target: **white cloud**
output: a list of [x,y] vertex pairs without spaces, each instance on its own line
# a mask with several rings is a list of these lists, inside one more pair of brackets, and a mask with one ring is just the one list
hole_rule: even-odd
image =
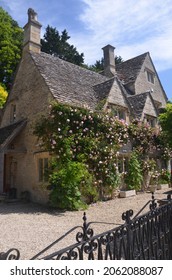
[[149,50],[158,70],[166,69],[172,67],[172,54],[171,50],[172,42],[172,4],[171,0],[142,0],[138,1],[132,0],[128,1],[124,0],[82,0],[83,3],[86,4],[83,12],[80,16],[80,20],[84,23],[87,32],[84,34],[76,34],[72,35],[75,44],[80,50],[84,52],[87,63],[95,63],[95,58],[99,60],[102,56],[101,49],[98,53],[99,49],[109,43],[116,46],[116,53],[126,59],[133,57]]
[[[172,68],[172,53],[171,49],[172,43],[172,1],[170,0],[110,0],[77,0],[69,1],[69,6],[61,5],[68,2],[67,0],[51,0],[51,4],[46,0],[0,0],[0,5],[7,7],[12,17],[18,21],[21,27],[27,22],[27,8],[32,7],[38,14],[38,20],[43,24],[42,33],[43,33],[47,24],[54,26],[60,31],[62,30],[68,20],[65,16],[61,16],[64,8],[69,9],[71,3],[77,2],[75,5],[81,9],[78,18],[82,24],[82,31],[76,26],[70,29],[71,42],[76,46],[79,52],[84,52],[85,56],[85,63],[92,64],[97,60],[101,58],[103,54],[101,48],[107,44],[111,44],[116,47],[115,51],[117,55],[121,55],[125,60],[145,52],[149,51],[158,71],[161,70]],[[71,6],[71,19],[73,15]]]

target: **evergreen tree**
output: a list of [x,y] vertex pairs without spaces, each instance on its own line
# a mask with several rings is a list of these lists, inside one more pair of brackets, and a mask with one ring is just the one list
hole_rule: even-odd
[[82,65],[84,61],[84,55],[83,53],[79,54],[75,47],[67,42],[70,38],[66,30],[63,30],[61,34],[61,36],[59,33],[57,29],[52,27],[48,25],[46,29],[46,31],[43,37],[43,39],[41,39],[41,43],[42,47],[41,49],[42,51],[47,53],[58,57],[62,59],[78,65]]
[[[102,57],[101,60],[96,60],[95,64],[88,66],[86,65],[84,66],[90,70],[97,72],[100,72],[104,70],[104,60]],[[123,62],[123,60],[121,56],[115,56],[115,65],[119,64]]]

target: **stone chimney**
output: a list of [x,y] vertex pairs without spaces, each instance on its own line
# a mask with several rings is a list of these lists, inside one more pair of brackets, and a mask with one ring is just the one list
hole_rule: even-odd
[[114,49],[116,48],[110,45],[108,45],[102,48],[104,55],[104,75],[109,76],[107,77],[112,77],[114,76],[116,72],[115,69],[115,62]]
[[38,53],[40,53],[41,49],[40,38],[40,34],[42,25],[37,21],[37,14],[33,9],[29,8],[28,11],[28,22],[24,27],[24,35],[23,50],[32,51]]

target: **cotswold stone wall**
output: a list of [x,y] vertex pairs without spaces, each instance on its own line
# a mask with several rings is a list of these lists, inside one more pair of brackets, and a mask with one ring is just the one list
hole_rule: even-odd
[[10,124],[11,105],[16,104],[16,121],[23,119],[27,119],[27,124],[20,134],[13,140],[13,151],[7,152],[6,175],[7,184],[14,184],[10,168],[12,161],[16,163],[16,173],[15,186],[17,189],[17,194],[20,198],[22,192],[26,191],[30,192],[32,201],[42,203],[46,203],[48,199],[48,194],[45,187],[42,186],[38,181],[38,162],[39,154],[41,157],[40,149],[36,138],[33,134],[34,125],[40,116],[48,111],[48,104],[53,98],[41,75],[35,66],[29,54],[26,53],[20,63],[15,81],[6,106],[1,126],[5,126]]
[[145,62],[142,67],[135,84],[135,90],[136,94],[142,93],[148,91],[153,90],[151,94],[152,94],[153,99],[162,103],[162,107],[165,107],[166,105],[166,100],[164,94],[164,92],[162,91],[160,82],[157,76],[155,74],[154,83],[154,84],[148,81],[147,79],[147,75],[146,70],[149,70],[156,74],[155,71],[155,70],[148,56],[147,55]]

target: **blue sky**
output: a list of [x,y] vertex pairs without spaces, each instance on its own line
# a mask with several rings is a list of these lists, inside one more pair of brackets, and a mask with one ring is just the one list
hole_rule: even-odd
[[77,50],[84,53],[85,63],[89,64],[93,64],[102,57],[102,52],[101,48],[108,44],[115,46],[116,55],[120,55],[125,60],[149,51],[157,71],[158,71],[159,77],[169,99],[172,100],[172,0],[141,0],[137,1],[133,0],[51,0],[0,0],[0,6],[6,10],[18,23],[22,28],[27,21],[27,12],[28,8],[33,8],[38,14],[38,19],[42,26],[42,35],[48,24],[56,28],[60,32],[66,29],[71,37],[70,43],[75,45]]

